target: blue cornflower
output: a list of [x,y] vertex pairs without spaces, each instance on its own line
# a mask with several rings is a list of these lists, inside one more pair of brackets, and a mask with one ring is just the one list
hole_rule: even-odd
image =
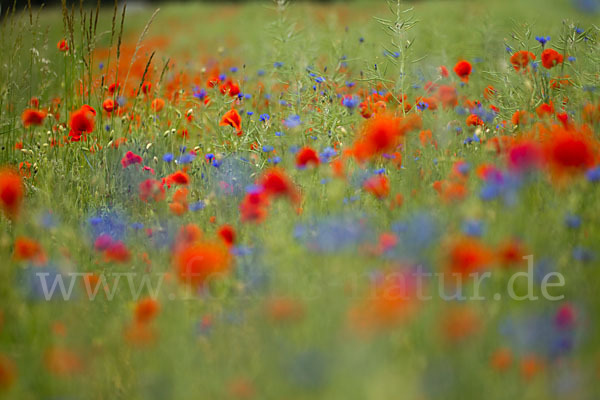
[[257,71],[257,75],[259,76],[263,76],[265,75],[265,71],[261,69]]
[[535,39],[544,47],[547,42],[551,40],[550,36],[542,37],[544,36],[536,36]]
[[173,161],[174,157],[175,156],[171,153],[167,153],[163,155],[163,161],[167,162],[169,163]]
[[247,111],[247,115],[250,116],[251,116],[255,113],[252,111]]
[[293,128],[299,126],[301,123],[301,119],[299,115],[295,114],[290,116],[284,121],[284,125],[289,128]]
[[199,201],[189,205],[189,209],[192,211],[198,211],[204,209],[206,205],[205,205],[204,201]]
[[576,215],[570,214],[565,217],[565,223],[568,228],[574,229],[578,229],[581,225],[582,222],[580,217]]
[[230,67],[230,72],[234,73],[238,71],[238,68],[236,67],[232,67],[231,69]]
[[357,107],[360,102],[360,99],[356,96],[352,96],[348,95],[343,97],[342,101],[342,105],[348,108],[348,109],[352,110]]
[[576,61],[576,57],[572,56],[570,56],[566,59],[570,62],[572,62]]
[[325,78],[321,77],[316,77],[315,80],[317,83],[321,83],[325,82]]
[[593,182],[599,182],[600,180],[600,167],[594,167],[596,168],[589,169],[586,173],[586,177],[588,181]]
[[262,151],[265,152],[272,152],[274,149],[275,148],[271,145],[263,145],[262,147]]
[[465,220],[462,226],[462,229],[463,233],[469,236],[479,237],[482,236],[484,229],[484,225],[482,221],[478,220]]
[[196,98],[200,100],[204,100],[207,94],[206,90],[204,88],[200,89],[199,89],[196,87],[193,92],[193,96]]
[[209,160],[207,161],[211,161],[215,158],[214,154],[210,153],[209,153],[205,155],[205,159]]
[[104,64],[105,63],[101,62],[99,64],[99,68],[101,71],[104,67]]
[[283,66],[285,64],[282,62],[278,62],[280,61],[276,62],[272,65],[276,68],[279,68]]
[[584,30],[578,27],[575,27],[575,31],[577,34],[581,34],[585,31]]
[[279,131],[278,131],[274,133],[276,134],[275,135],[279,137],[284,136],[284,133]]
[[268,161],[276,165],[280,163],[281,161],[281,157],[277,156],[270,158]]
[[321,153],[320,156],[321,162],[325,163],[329,162],[330,158],[335,156],[337,153],[334,149],[330,147],[326,147]]
[[417,109],[421,111],[422,111],[428,108],[429,106],[429,104],[425,102],[421,101],[417,104]]
[[178,164],[188,164],[192,162],[195,158],[196,157],[195,155],[190,153],[185,153],[187,154],[183,154],[177,161]]
[[267,122],[270,118],[269,114],[261,114],[260,117],[260,121],[263,122]]
[[220,74],[218,78],[221,81],[225,81],[227,77],[225,74]]

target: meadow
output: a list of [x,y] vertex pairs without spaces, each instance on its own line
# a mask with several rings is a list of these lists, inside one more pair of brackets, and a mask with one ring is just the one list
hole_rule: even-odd
[[33,399],[594,399],[600,395],[600,280],[599,276],[600,204],[600,56],[598,6],[594,1],[364,1],[318,4],[280,0],[275,2],[223,3],[89,3],[3,9],[0,33],[0,399]]

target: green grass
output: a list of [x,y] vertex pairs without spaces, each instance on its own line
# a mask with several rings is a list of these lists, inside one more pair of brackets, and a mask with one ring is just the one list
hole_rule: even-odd
[[[541,53],[535,35],[551,35],[550,45],[558,49],[560,35],[582,26],[591,39],[570,45],[568,53],[578,59],[550,71],[552,76],[570,74],[573,85],[549,94],[557,108],[564,96],[570,98],[566,110],[579,125],[585,103],[598,104],[599,49],[596,16],[579,13],[566,1],[419,1],[410,13],[418,22],[412,30],[400,34],[401,43],[414,39],[414,45],[397,59],[383,55],[385,48],[395,52],[390,37],[374,17],[394,18],[384,1],[342,2],[331,5],[292,4],[280,14],[269,4],[228,5],[164,4],[148,28],[147,41],[169,43],[137,52],[143,66],[156,49],[149,73],[157,95],[168,101],[157,119],[145,97],[125,96],[141,124],[101,112],[109,82],[85,95],[78,93],[79,78],[98,78],[115,63],[87,52],[76,8],[74,24],[75,52],[59,53],[55,43],[66,36],[61,10],[49,9],[22,13],[4,19],[0,44],[0,166],[31,162],[32,177],[24,179],[27,195],[18,220],[0,219],[0,345],[0,352],[15,363],[16,381],[5,389],[0,373],[0,397],[19,399],[208,399],[245,398],[234,391],[241,380],[251,386],[256,399],[496,399],[594,398],[597,394],[598,351],[598,260],[578,261],[572,254],[578,246],[596,253],[599,229],[598,187],[580,175],[561,187],[540,170],[524,181],[513,202],[481,200],[483,184],[475,169],[486,162],[503,169],[506,160],[481,143],[463,144],[475,131],[455,109],[422,112],[424,129],[431,129],[439,147],[421,147],[417,131],[407,134],[401,170],[382,158],[364,166],[348,160],[346,181],[334,177],[328,164],[305,170],[296,169],[292,147],[309,145],[318,151],[336,145],[339,153],[350,148],[365,121],[357,111],[350,113],[335,95],[349,80],[359,89],[370,90],[382,81],[395,94],[404,92],[414,107],[425,82],[438,79],[438,66],[447,65],[459,96],[499,107],[499,115],[479,134],[484,141],[503,134],[517,138],[527,129],[510,127],[510,118],[517,109],[533,112],[545,99],[539,95],[548,85],[541,75],[518,75],[512,68],[504,45]],[[504,293],[512,273],[526,270],[525,262],[508,269],[492,264],[493,276],[483,288],[487,301],[460,302],[437,299],[419,304],[416,313],[405,321],[365,334],[353,323],[352,312],[373,296],[373,275],[419,264],[437,273],[445,270],[448,242],[460,235],[465,220],[482,220],[486,226],[481,241],[495,250],[508,238],[517,237],[535,259],[538,273],[556,271],[564,274],[563,302],[491,300],[493,293]],[[157,340],[147,346],[135,346],[124,338],[137,306],[123,277],[112,302],[101,295],[89,302],[79,280],[72,300],[44,301],[29,281],[34,271],[63,272],[130,273],[137,288],[146,272],[155,284],[167,272],[157,298],[162,308],[151,326]],[[196,223],[210,240],[223,223],[234,225],[239,246],[251,254],[236,255],[231,274],[212,283],[203,294],[192,293],[174,277],[172,241],[181,225]],[[302,191],[301,213],[289,201],[274,201],[263,224],[241,222],[239,207],[242,196],[223,195],[218,182],[238,174],[252,184],[270,164],[262,145],[273,145],[283,168]],[[177,217],[168,210],[175,188],[159,203],[142,203],[137,194],[142,179],[166,177],[180,167],[161,160],[166,152],[177,154],[180,145],[199,152],[190,166],[189,202],[203,201],[206,208]],[[231,98],[209,88],[210,106],[191,97],[196,76],[204,88],[212,60],[228,75],[249,78],[239,86],[253,97],[235,108],[255,113],[242,115],[244,134],[238,138],[230,127],[218,126],[222,115],[232,106]],[[125,264],[106,262],[95,248],[89,218],[108,212],[127,227],[123,239],[132,256]],[[49,141],[69,134],[57,126],[85,102],[98,111],[95,130],[83,141],[52,148]],[[339,250],[319,253],[296,237],[300,228],[342,218],[350,220],[323,230],[317,245],[343,239],[364,222],[365,238]],[[444,203],[432,187],[435,181],[448,179],[457,160],[470,164],[464,200]],[[576,323],[567,333],[573,347],[556,356],[554,343],[546,343],[555,313],[565,303],[576,309]],[[19,117],[33,95],[47,108],[55,96],[62,99],[58,121],[48,116],[43,126],[24,129]],[[127,7],[121,48],[132,50],[155,9]],[[477,315],[476,329],[457,342],[446,338],[445,322],[460,305]],[[42,267],[13,259],[15,240],[22,235],[39,241],[50,264]],[[423,214],[405,236],[398,232],[400,249],[390,258],[375,253],[380,234]],[[360,178],[385,167],[392,193],[383,201],[361,189]],[[119,9],[115,34],[111,34],[112,7],[100,10],[95,46],[116,48],[120,19]],[[271,298],[292,298],[303,310],[299,319],[281,322],[268,317]],[[69,349],[82,366],[62,376],[44,360],[52,348]],[[508,346],[514,358],[509,370],[500,373],[489,365],[492,353]],[[475,65],[469,83],[463,87],[450,69],[463,57]],[[171,81],[179,73],[185,74],[184,90],[190,102],[167,98]],[[531,379],[524,379],[519,364],[533,354],[544,367]],[[203,159],[210,152],[222,160],[242,157],[251,161],[218,170]],[[120,161],[128,150],[140,155],[155,175],[134,166],[124,169]],[[316,95],[308,68],[324,78],[325,95]],[[288,129],[281,122],[295,113],[302,118],[301,128]],[[568,229],[563,221],[571,213],[583,220],[580,229]],[[499,92],[492,102],[483,99],[483,89],[492,84]],[[416,252],[412,240],[423,233],[428,244]],[[272,96],[267,107],[258,88],[259,81]],[[404,196],[402,207],[389,207],[396,193]],[[185,139],[170,131],[186,127],[190,135]],[[129,75],[135,89],[144,70]],[[41,221],[49,212],[57,223],[51,227]],[[270,113],[269,125],[258,121],[261,113]],[[512,323],[516,332],[533,340],[505,333]],[[123,136],[128,140],[116,149],[110,145]],[[58,322],[66,328],[64,335],[52,328]],[[528,36],[523,47],[512,35]],[[597,140],[599,121],[589,126]],[[130,228],[131,223],[144,223],[142,231]],[[502,120],[509,121],[505,130],[497,129]],[[193,123],[184,117],[193,108]],[[391,101],[388,110],[401,114]],[[436,227],[428,236],[427,221]],[[400,73],[404,59],[404,88]],[[210,318],[210,329],[201,325]]]

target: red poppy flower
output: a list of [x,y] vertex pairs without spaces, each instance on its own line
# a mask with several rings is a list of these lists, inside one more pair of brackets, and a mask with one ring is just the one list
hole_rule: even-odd
[[542,64],[545,68],[550,69],[559,64],[563,62],[563,55],[557,52],[556,50],[550,48],[544,50],[541,55]]
[[525,265],[525,260],[522,258],[527,255],[528,252],[524,245],[519,241],[515,239],[510,239],[500,244],[498,248],[496,256],[498,260],[502,265],[506,266],[521,265]]
[[534,141],[523,140],[514,144],[509,148],[507,156],[509,168],[516,171],[523,172],[536,168],[541,165],[543,158],[542,150],[538,143]]
[[199,242],[182,249],[175,254],[174,261],[178,276],[181,282],[196,287],[202,286],[208,281],[228,272],[231,267],[232,259],[228,249],[222,244],[215,242]]
[[121,162],[123,168],[127,168],[130,165],[137,164],[141,164],[143,161],[142,157],[130,151],[128,151],[122,159]]
[[354,144],[353,149],[353,155],[360,161],[364,161],[381,155],[387,152],[393,152],[400,143],[406,133],[421,126],[421,118],[416,114],[412,114],[404,118],[400,117],[395,117],[388,114],[379,114],[375,117],[367,121]]
[[528,64],[529,64],[530,60],[535,60],[536,56],[533,53],[523,50],[516,52],[511,56],[510,61],[513,67],[517,71],[527,68]]
[[188,185],[190,181],[189,175],[185,171],[181,170],[179,170],[169,176],[167,180],[169,183],[173,183],[181,185]]
[[104,258],[105,262],[109,262],[124,263],[128,262],[130,259],[130,253],[126,246],[123,242],[119,241],[113,241],[108,247],[108,248],[104,250]]
[[46,263],[47,259],[44,251],[41,245],[35,240],[24,237],[18,237],[15,241],[15,247],[14,251],[13,258],[18,261],[31,261],[38,265],[42,265]]
[[472,69],[471,65],[468,61],[464,60],[459,60],[454,67],[454,71],[459,78],[465,82],[468,82]]
[[241,117],[237,110],[232,108],[224,114],[220,122],[219,126],[231,126],[237,131],[237,135],[240,136],[242,135]]
[[271,197],[277,197],[286,196],[291,200],[295,202],[299,201],[299,194],[297,189],[291,180],[282,169],[275,167],[265,171],[259,182],[267,195]]
[[310,165],[318,166],[320,162],[317,152],[313,149],[309,147],[304,147],[297,153],[296,160],[296,166],[299,168],[305,168]]
[[26,109],[21,116],[22,122],[25,128],[33,125],[36,126],[42,125],[43,122],[47,115],[46,111],[42,111],[33,109]]
[[69,47],[66,40],[64,38],[57,43],[57,47],[59,51],[64,52],[68,51],[69,49]]
[[548,139],[544,144],[544,153],[547,161],[552,172],[560,175],[585,171],[585,170],[594,165],[598,146],[592,139],[583,133],[567,129],[561,126],[555,126]]
[[269,203],[269,200],[266,194],[263,190],[259,190],[255,191],[252,191],[246,194],[239,207],[241,214],[241,218],[242,222],[251,222],[260,223],[266,218],[267,212],[267,207]]
[[140,183],[139,190],[139,195],[141,200],[145,202],[152,200],[156,202],[164,199],[165,195],[165,190],[163,186],[158,180],[148,179]]
[[96,112],[93,108],[88,105],[83,105],[82,107],[71,114],[70,123],[69,121],[70,131],[69,136],[71,137],[71,141],[79,141],[84,134],[84,138],[87,133],[91,133],[94,129],[95,123],[95,118]]
[[231,246],[235,243],[236,235],[234,228],[230,225],[225,224],[221,226],[217,232],[218,235],[223,241],[227,246]]
[[375,175],[364,181],[363,186],[364,190],[370,193],[380,200],[388,196],[390,191],[389,179],[384,175]]
[[492,259],[492,253],[478,239],[467,237],[462,237],[452,241],[448,247],[447,260],[448,269],[453,273],[457,273],[463,275],[468,275],[472,273],[477,272],[490,263]]
[[160,303],[156,300],[150,297],[146,297],[138,301],[135,308],[135,318],[136,322],[141,323],[147,323],[153,320],[160,311]]
[[15,172],[10,169],[5,168],[0,170],[0,206],[5,215],[10,218],[16,218],[20,210],[22,201],[24,196],[24,188],[22,180],[18,173]]
[[144,82],[142,85],[141,90],[144,95],[149,95],[152,89],[152,84],[149,82]]
[[108,90],[109,95],[113,96],[115,92],[118,92],[121,86],[122,85],[118,82],[116,83],[111,83],[113,84],[109,85]]
[[108,113],[110,113],[116,109],[117,105],[117,103],[115,103],[113,99],[106,99],[103,103],[103,109]]
[[536,110],[536,114],[537,114],[539,118],[543,118],[545,116],[550,116],[554,114],[555,110],[552,101],[548,102],[550,103],[544,103],[537,107]]

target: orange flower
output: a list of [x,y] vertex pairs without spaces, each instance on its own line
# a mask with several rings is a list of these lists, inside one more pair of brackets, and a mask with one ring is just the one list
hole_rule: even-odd
[[189,192],[187,188],[180,188],[174,193],[172,201],[173,202],[168,205],[172,213],[179,216],[183,215],[188,209],[188,204],[187,197]]
[[386,175],[375,175],[366,180],[363,184],[364,190],[370,193],[380,200],[388,196],[390,191],[389,180]]
[[495,88],[491,85],[488,85],[484,90],[484,98],[488,100],[495,96],[495,95],[497,92]]
[[152,344],[156,341],[156,335],[154,331],[150,325],[142,323],[134,322],[126,328],[124,335],[127,342],[132,345],[140,347],[148,346]]
[[467,82],[469,81],[469,78],[472,71],[472,67],[470,63],[468,61],[464,60],[459,60],[454,67],[454,71],[459,78],[461,78],[462,81]]
[[467,117],[466,122],[467,126],[475,126],[484,125],[484,122],[475,114],[471,114]]
[[536,56],[533,53],[523,50],[516,52],[511,56],[510,61],[516,71],[527,68],[528,64],[529,64],[530,60],[535,60]]
[[479,317],[474,310],[466,306],[461,306],[459,307],[454,307],[446,312],[442,321],[443,332],[446,338],[447,339],[452,342],[462,341],[472,336],[480,329],[481,321]]
[[180,280],[184,283],[197,287],[203,286],[208,280],[219,276],[229,271],[232,261],[231,256],[227,248],[221,244],[216,242],[199,242],[182,249],[175,254],[174,263]]
[[26,109],[21,116],[22,122],[25,128],[26,128],[32,125],[37,126],[42,125],[43,122],[47,115],[46,112],[38,110],[32,109]]
[[0,390],[9,388],[14,382],[16,378],[16,368],[14,362],[10,359],[4,355],[0,354]]
[[274,298],[269,300],[266,305],[267,313],[270,319],[275,322],[292,322],[300,320],[304,314],[304,309],[301,303],[290,298],[280,297],[278,298]]
[[528,355],[523,358],[520,363],[520,372],[524,379],[529,380],[533,379],[543,368],[542,362],[536,356],[532,355]]
[[545,68],[550,69],[559,64],[563,62],[563,55],[559,53],[555,50],[550,48],[543,51],[541,55],[542,64]]
[[156,113],[160,112],[164,107],[165,105],[165,101],[161,98],[157,98],[152,101],[151,106],[152,111],[153,111]]
[[528,123],[528,122],[531,118],[531,114],[525,111],[517,110],[513,115],[511,119],[511,122],[515,125],[523,125]]
[[146,297],[138,301],[136,305],[135,312],[135,318],[136,322],[141,323],[147,323],[153,320],[160,311],[160,303],[156,300],[150,297]]
[[18,216],[24,196],[24,188],[21,177],[15,172],[7,168],[0,169],[0,207],[6,216],[13,219]]
[[237,131],[237,135],[240,136],[242,135],[241,117],[237,110],[232,108],[224,114],[219,124],[221,126],[231,126]]
[[50,349],[45,353],[44,360],[46,368],[52,373],[58,376],[69,376],[81,371],[83,367],[81,360],[77,354],[68,349],[56,347]]
[[299,168],[305,168],[309,165],[318,166],[320,162],[317,152],[313,149],[309,147],[303,147],[298,153],[296,157],[296,166]]
[[477,239],[469,237],[461,237],[452,241],[448,247],[446,262],[449,270],[453,273],[457,273],[464,276],[478,271],[482,269],[492,261],[492,253]]
[[511,366],[513,359],[511,351],[507,348],[500,348],[493,353],[491,357],[490,363],[493,369],[499,372],[503,372],[507,370]]

